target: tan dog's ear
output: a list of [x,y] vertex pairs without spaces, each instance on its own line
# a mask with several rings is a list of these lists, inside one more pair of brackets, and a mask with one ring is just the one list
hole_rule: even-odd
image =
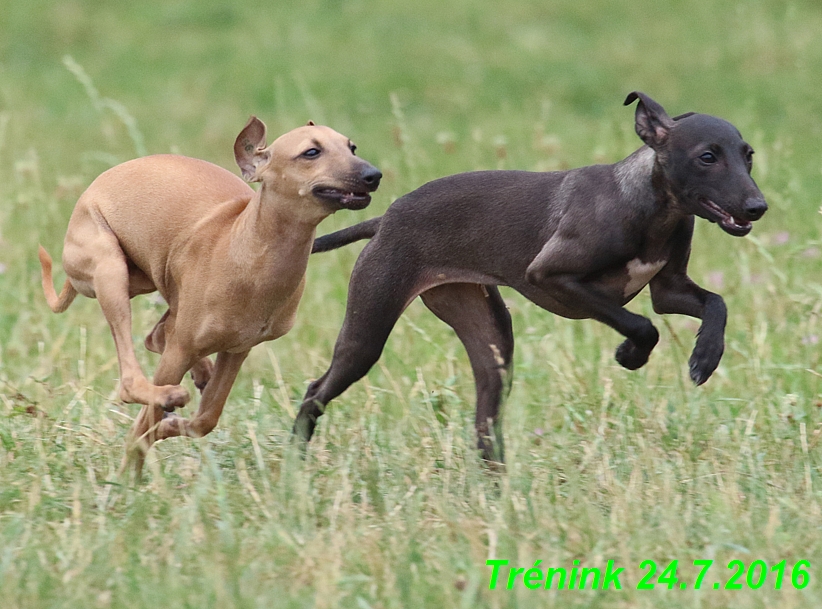
[[251,116],[246,125],[236,138],[234,146],[235,159],[242,173],[244,179],[249,182],[261,181],[256,170],[269,161],[270,155],[266,149],[266,125],[255,116]]
[[307,124],[307,126],[315,126],[315,123],[311,120],[309,120]]

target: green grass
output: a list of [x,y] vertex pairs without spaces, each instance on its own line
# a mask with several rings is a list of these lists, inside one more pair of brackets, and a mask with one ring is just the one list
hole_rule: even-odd
[[[277,2],[118,3],[72,0],[7,0],[0,16],[0,607],[375,607],[818,607],[822,601],[822,397],[821,376],[822,243],[820,239],[822,104],[818,83],[822,67],[822,11],[816,1],[756,0],[743,3],[472,0],[401,2],[307,0],[294,9]],[[706,386],[693,388],[686,375],[696,322],[684,318],[655,316],[645,294],[629,306],[652,317],[663,336],[648,365],[636,373],[621,369],[611,357],[621,337],[599,324],[558,319],[506,290],[517,339],[513,388],[503,419],[509,460],[504,475],[484,471],[473,448],[473,382],[459,341],[417,302],[400,321],[378,366],[330,406],[304,463],[289,446],[290,425],[308,381],[325,371],[343,317],[347,282],[359,245],[313,259],[297,324],[290,334],[251,352],[216,431],[205,439],[162,442],[150,455],[146,483],[137,489],[116,484],[125,431],[138,408],[117,402],[117,369],[112,339],[96,302],[80,299],[62,316],[51,315],[41,294],[35,251],[40,241],[57,256],[75,199],[99,172],[140,152],[181,152],[233,168],[232,141],[250,113],[262,117],[273,136],[313,119],[349,135],[386,176],[370,209],[331,217],[322,232],[380,214],[395,198],[435,177],[480,168],[554,169],[618,160],[640,145],[623,98],[633,89],[645,90],[674,114],[696,109],[732,120],[756,150],[754,175],[772,207],[750,237],[736,240],[701,220],[696,227],[691,277],[725,296],[730,313],[724,361]],[[772,575],[759,590],[636,590],[642,560],[680,561],[680,577],[694,581],[693,560],[715,559],[710,581],[729,579],[728,561],[812,561],[808,588],[774,590]],[[621,591],[488,590],[491,557],[510,559],[513,566],[604,566],[609,559],[626,569]],[[146,297],[135,301],[134,330],[138,345],[163,310]],[[80,66],[99,93],[94,100],[67,64]],[[157,357],[138,350],[145,368],[153,371]]]

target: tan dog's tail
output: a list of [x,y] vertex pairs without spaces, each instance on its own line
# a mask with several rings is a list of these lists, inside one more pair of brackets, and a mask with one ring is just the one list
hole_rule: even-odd
[[58,297],[53,284],[52,273],[52,259],[45,249],[40,244],[39,249],[39,258],[41,265],[42,284],[47,302],[52,311],[56,313],[60,313],[66,310],[73,301],[78,293],[74,287],[68,279],[66,281]]

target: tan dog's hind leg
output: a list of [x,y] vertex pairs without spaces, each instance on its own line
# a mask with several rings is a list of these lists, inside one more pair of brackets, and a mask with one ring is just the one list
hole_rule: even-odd
[[[147,350],[155,353],[162,354],[165,348],[165,326],[171,310],[167,310],[146,338],[144,343]],[[214,366],[212,362],[208,357],[204,357],[195,363],[191,370],[192,378],[197,389],[202,393],[212,375]]]
[[120,472],[128,475],[133,474],[136,482],[140,481],[146,455],[150,447],[157,439],[157,427],[166,414],[160,407],[144,405],[139,413],[127,435],[125,446],[125,453],[121,465]]
[[205,357],[195,363],[191,370],[191,375],[195,385],[201,393],[204,393],[206,387],[214,373],[214,364],[209,357]]
[[110,326],[116,347],[120,368],[120,397],[123,401],[166,408],[182,406],[189,400],[188,391],[178,385],[157,386],[148,382],[137,361],[132,340],[132,324],[129,287],[129,276],[126,257],[114,235],[110,233],[100,232],[90,246],[94,251],[90,259],[94,265],[90,278],[93,285],[94,293]]

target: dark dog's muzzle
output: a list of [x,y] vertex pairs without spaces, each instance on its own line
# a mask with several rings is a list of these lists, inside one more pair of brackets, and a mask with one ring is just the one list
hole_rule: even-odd
[[766,201],[761,196],[749,198],[743,205],[743,212],[747,220],[751,221],[755,221],[761,218],[767,210],[768,208]]

